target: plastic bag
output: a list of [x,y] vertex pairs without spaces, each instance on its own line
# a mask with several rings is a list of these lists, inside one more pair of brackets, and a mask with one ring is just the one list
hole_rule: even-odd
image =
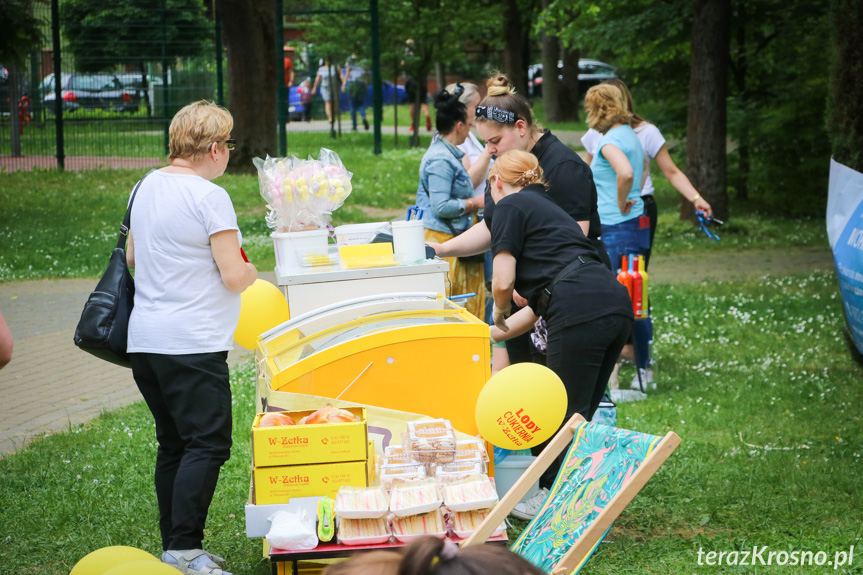
[[352,190],[351,179],[353,174],[347,171],[336,153],[322,147],[318,159],[302,160],[293,156],[285,158],[254,158],[253,162],[258,171],[260,191],[269,209],[266,220],[269,227],[280,232],[300,231],[305,229],[324,228],[330,222],[332,212],[341,206]]
[[316,548],[318,544],[318,538],[316,533],[315,522],[304,509],[296,513],[278,511],[268,518],[271,523],[270,529],[266,536],[266,540],[272,547],[284,550],[307,550]]

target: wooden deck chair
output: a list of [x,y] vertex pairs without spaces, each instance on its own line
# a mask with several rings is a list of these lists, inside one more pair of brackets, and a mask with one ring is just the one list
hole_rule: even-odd
[[672,431],[661,437],[587,422],[577,413],[561,429],[538,457],[463,545],[483,544],[562,451],[572,443],[543,507],[510,548],[538,567],[551,575],[577,574],[593,553],[615,520],[680,443],[680,438]]

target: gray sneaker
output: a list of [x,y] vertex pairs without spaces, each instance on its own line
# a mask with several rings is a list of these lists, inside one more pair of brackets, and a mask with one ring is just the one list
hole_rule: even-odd
[[161,559],[163,563],[173,566],[181,572],[187,575],[230,575],[232,574],[220,568],[219,564],[225,561],[223,558],[213,555],[201,549],[194,549],[190,550],[169,550],[164,552]]
[[533,520],[534,518],[545,502],[549,494],[549,490],[545,488],[541,488],[538,492],[531,497],[522,501],[516,505],[511,513],[514,516],[520,519],[527,520]]

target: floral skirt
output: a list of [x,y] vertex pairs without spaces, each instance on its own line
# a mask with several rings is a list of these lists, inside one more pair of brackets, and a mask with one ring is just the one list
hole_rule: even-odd
[[[477,294],[464,302],[465,309],[482,321],[485,316],[485,309],[486,291],[485,287],[483,262],[465,263],[455,257],[441,258],[450,264],[449,274],[450,280],[447,296],[473,293]],[[425,229],[425,239],[432,242],[441,243],[453,238],[451,234],[428,229]]]

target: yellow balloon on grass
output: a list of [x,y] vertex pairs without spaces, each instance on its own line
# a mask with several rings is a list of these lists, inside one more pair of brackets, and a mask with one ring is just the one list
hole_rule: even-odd
[[102,575],[108,570],[116,566],[133,561],[141,561],[148,564],[156,563],[161,564],[156,557],[142,550],[127,546],[110,546],[93,551],[81,559],[71,570],[70,575]]
[[154,563],[150,561],[142,560],[133,560],[110,568],[100,575],[177,575],[179,572],[175,567],[165,563],[160,562]]
[[238,344],[247,349],[254,349],[255,343],[259,335],[278,325],[290,319],[289,308],[286,298],[276,286],[264,280],[259,279],[241,294],[241,309],[239,321],[233,338]]
[[528,448],[541,443],[553,435],[563,422],[567,406],[567,393],[562,381],[552,370],[542,365],[530,363],[519,363],[505,368],[494,375],[485,385],[478,396],[475,413],[477,426],[482,437],[494,445],[506,449],[516,450]]

